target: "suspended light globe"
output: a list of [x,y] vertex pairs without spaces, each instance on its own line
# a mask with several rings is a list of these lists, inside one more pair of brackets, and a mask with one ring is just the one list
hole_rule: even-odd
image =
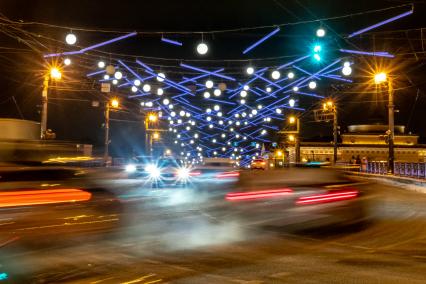
[[105,66],[106,66],[104,61],[99,61],[98,64],[98,68],[103,69],[101,68],[105,68]]
[[153,102],[147,102],[145,105],[148,107],[152,107],[153,106]]
[[213,93],[216,97],[220,96],[222,92],[221,91],[220,89],[215,89]]
[[114,79],[113,81],[112,79],[112,82],[115,86],[118,82],[118,80]]
[[259,108],[259,110],[263,108],[263,106],[262,105],[258,105],[257,108],[258,110]]
[[207,108],[206,111],[206,113],[211,113],[213,111],[209,108]]
[[287,75],[287,76],[289,79],[293,79],[295,76],[293,72],[289,72]]
[[318,84],[314,81],[311,81],[311,83],[310,81],[308,85],[310,89],[315,89],[317,85]]
[[143,87],[143,91],[145,92],[149,92],[151,90],[151,86],[148,84],[144,84]]
[[216,111],[219,111],[220,110],[220,106],[219,105],[215,105],[213,109]]
[[248,67],[246,70],[247,74],[252,75],[254,72],[254,68],[252,67]]
[[103,76],[104,80],[109,80],[110,78],[111,77],[107,74],[106,74]]
[[179,112],[180,117],[181,116],[185,116],[186,112],[182,110],[182,111]]
[[166,77],[164,73],[158,73],[156,79],[158,80],[156,81],[163,82],[164,81]]
[[71,33],[70,33],[68,34],[67,34],[65,39],[66,43],[70,45],[74,45],[77,41],[77,39],[76,35],[75,35]]
[[324,29],[322,28],[318,28],[320,29],[317,29],[316,33],[317,37],[324,37],[326,33]]
[[293,91],[295,92],[299,91],[299,87],[295,86],[294,88],[293,86]]
[[347,76],[351,75],[352,71],[352,68],[349,66],[344,66],[342,69],[342,74],[346,76]]
[[270,93],[272,90],[272,88],[271,87],[267,87],[266,90],[266,92]]
[[208,89],[212,88],[214,84],[213,81],[209,80],[207,80],[205,84],[206,88],[210,88]]
[[139,79],[135,79],[137,80],[134,80],[134,85],[136,86],[140,86],[141,82]]
[[250,87],[248,85],[244,85],[243,89],[246,91],[248,91]]
[[169,99],[164,99],[163,102],[164,105],[168,105],[170,103]]
[[246,100],[245,99],[241,99],[240,102],[241,104],[245,104],[246,102]]
[[203,96],[205,97],[203,98],[207,98],[205,99],[210,98],[210,93],[208,92],[204,92]]
[[137,92],[138,89],[136,88],[138,87],[132,86],[131,89],[132,92]]
[[290,107],[294,107],[295,105],[295,100],[294,99],[290,99],[289,101],[289,105]]
[[162,88],[158,88],[157,91],[157,95],[161,96],[162,94],[163,96],[164,90]]
[[67,67],[68,66],[71,64],[71,59],[67,58],[64,59],[64,63]]
[[243,90],[240,92],[240,96],[243,98],[245,98],[247,95],[247,91]]
[[197,46],[197,51],[200,55],[204,55],[208,52],[208,48],[207,44],[203,43],[199,43]]
[[273,71],[271,75],[272,79],[277,80],[279,79],[281,75],[279,71],[278,70],[274,70],[276,71]]
[[122,74],[120,71],[118,71],[114,73],[115,80],[116,78],[117,80],[121,79],[123,75]]

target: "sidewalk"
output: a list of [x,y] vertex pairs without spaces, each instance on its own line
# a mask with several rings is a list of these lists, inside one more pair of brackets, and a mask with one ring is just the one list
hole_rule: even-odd
[[386,184],[394,186],[402,187],[404,189],[411,190],[423,193],[426,193],[426,179],[418,179],[406,177],[397,176],[393,175],[386,175],[374,174],[358,172],[345,172],[349,175],[364,179],[372,180],[379,183]]

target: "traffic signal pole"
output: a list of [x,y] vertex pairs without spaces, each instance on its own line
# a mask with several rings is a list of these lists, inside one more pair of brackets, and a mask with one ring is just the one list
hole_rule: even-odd
[[107,164],[109,153],[109,129],[110,111],[110,105],[109,101],[106,102],[105,113],[105,131],[104,150],[104,162],[106,166]]

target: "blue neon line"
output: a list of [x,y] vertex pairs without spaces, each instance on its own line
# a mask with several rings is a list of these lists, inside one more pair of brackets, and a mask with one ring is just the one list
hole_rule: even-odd
[[331,75],[320,75],[320,76],[332,79],[341,81],[346,82],[352,83],[354,81],[352,80],[343,78]]
[[395,56],[386,52],[373,52],[361,51],[353,50],[341,49],[338,51],[345,53],[357,54],[362,55],[372,56],[383,57],[394,58]]
[[298,91],[298,92],[295,93],[300,94],[308,96],[320,98],[324,98],[324,96],[319,95],[312,93],[307,93]]
[[406,16],[411,15],[413,12],[413,10],[409,10],[411,11],[408,11],[393,17],[365,28],[354,32],[349,35],[348,38],[350,38],[363,33],[386,24],[399,19]]
[[254,48],[266,40],[274,35],[280,31],[280,29],[279,27],[277,28],[259,40],[251,45],[252,46],[247,47],[243,52],[244,55]]
[[136,59],[136,62],[140,65],[147,69],[148,70],[152,72],[154,72],[154,70],[144,63]]
[[130,37],[137,35],[136,31],[119,37],[114,38],[110,40],[99,43],[85,48],[81,49],[77,51],[73,51],[60,53],[50,54],[44,55],[44,58],[50,57],[54,57],[59,56],[66,55],[81,54],[87,51],[92,50],[99,47]]
[[182,63],[181,62],[180,66],[185,68],[200,72],[212,75],[213,76],[219,77],[225,79],[233,81],[236,81],[236,79],[228,76],[216,73],[214,73],[210,71],[196,67]]
[[322,80],[318,77],[313,75],[313,73],[311,73],[295,65],[292,66],[292,67],[310,76],[313,76],[315,79]]
[[162,37],[161,40],[161,41],[172,44],[177,46],[181,46],[184,44],[181,42],[170,39]]
[[306,56],[301,57],[290,62],[284,64],[278,67],[277,66],[277,70],[280,70],[288,66],[292,65],[309,57],[310,57],[310,55],[306,55]]
[[90,73],[86,74],[87,77],[93,76],[99,74],[104,73],[107,71],[105,70],[99,70],[101,71],[97,71]]

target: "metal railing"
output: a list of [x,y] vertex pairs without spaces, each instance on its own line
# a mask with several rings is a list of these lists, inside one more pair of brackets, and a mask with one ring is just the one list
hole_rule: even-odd
[[[426,163],[424,162],[414,163],[416,162],[394,162],[394,175],[399,176],[409,177],[422,179],[426,179]],[[387,174],[387,162],[381,161],[371,161],[373,162],[368,162],[366,167],[361,167],[361,172],[364,172],[376,174]]]

